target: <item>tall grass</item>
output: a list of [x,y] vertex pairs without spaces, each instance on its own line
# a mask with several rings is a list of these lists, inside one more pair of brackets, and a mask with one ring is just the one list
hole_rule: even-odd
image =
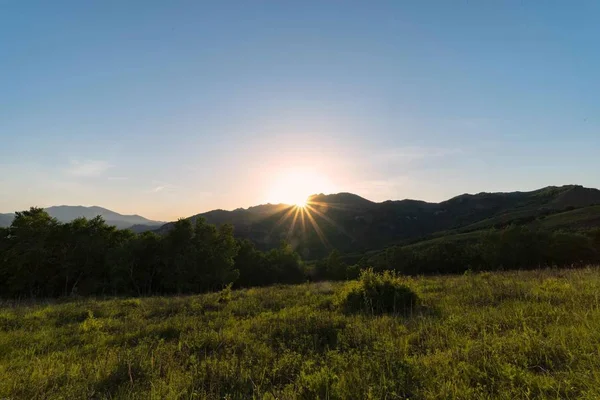
[[468,274],[456,276],[397,279],[417,294],[421,304],[409,314],[347,314],[337,307],[334,299],[346,288],[344,283],[319,283],[232,291],[196,296],[134,299],[86,300],[29,304],[4,303],[0,308],[0,398],[19,399],[249,399],[402,399],[526,399],[600,399],[600,269],[593,267],[576,270],[540,270],[521,272]]

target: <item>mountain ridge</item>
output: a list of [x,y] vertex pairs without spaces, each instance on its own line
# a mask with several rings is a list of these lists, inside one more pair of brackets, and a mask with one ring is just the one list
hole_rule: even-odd
[[[208,223],[218,225],[229,223],[234,225],[236,236],[253,241],[261,249],[273,248],[282,240],[288,240],[306,259],[321,257],[334,247],[342,252],[363,251],[379,248],[402,241],[426,237],[437,232],[469,230],[471,225],[478,224],[477,228],[482,229],[517,221],[539,218],[554,212],[600,204],[600,190],[576,185],[550,186],[531,191],[499,192],[481,192],[474,194],[462,194],[437,203],[409,199],[374,202],[352,193],[318,194],[309,196],[306,208],[297,213],[294,205],[268,204],[232,210],[213,210],[188,217],[192,222],[202,216]],[[173,225],[173,221],[160,227],[156,232],[165,234]],[[303,220],[295,215],[311,214]],[[313,222],[319,226],[320,234],[314,229]],[[305,232],[299,232],[298,226],[305,226]],[[252,212],[260,208],[261,213]]]
[[[107,224],[115,226],[120,229],[134,228],[133,231],[140,232],[155,229],[165,223],[164,221],[157,221],[151,220],[136,214],[131,215],[123,214],[98,206],[76,206],[60,205],[45,208],[49,215],[55,218],[60,222],[69,222],[77,218],[83,217],[90,219],[100,216],[105,220]],[[0,227],[9,226],[15,214],[13,213],[0,214]]]
[[[400,243],[412,242],[443,235],[460,233],[517,223],[531,223],[549,215],[581,208],[579,213],[567,213],[546,226],[563,228],[600,226],[600,190],[579,185],[546,186],[532,191],[463,193],[438,203],[412,199],[390,200],[375,202],[352,193],[314,194],[308,197],[307,206],[300,208],[293,205],[268,203],[230,210],[217,209],[193,215],[185,218],[193,222],[199,217],[217,226],[227,223],[234,225],[234,232],[238,238],[251,240],[259,249],[266,250],[278,246],[282,240],[287,240],[306,260],[322,257],[335,248],[344,253],[369,251]],[[47,207],[49,214],[64,223],[78,217],[92,218],[101,215],[109,225],[114,225],[121,229],[130,229],[138,233],[150,230],[163,235],[173,226],[174,222],[152,221],[138,215],[123,215],[99,206],[61,206]],[[0,214],[0,227],[9,225],[15,214]]]

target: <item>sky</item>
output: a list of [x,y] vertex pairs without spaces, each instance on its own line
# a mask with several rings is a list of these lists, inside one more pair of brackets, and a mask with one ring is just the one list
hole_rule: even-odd
[[375,201],[410,198],[438,202],[466,192],[531,190],[550,185],[577,184],[600,188],[600,50],[600,1],[371,1],[103,1],[99,2],[0,0],[0,212],[22,210],[32,206],[99,205],[121,213],[134,213],[158,220],[171,220],[218,208],[231,209],[269,202],[293,202],[312,193],[352,192]]

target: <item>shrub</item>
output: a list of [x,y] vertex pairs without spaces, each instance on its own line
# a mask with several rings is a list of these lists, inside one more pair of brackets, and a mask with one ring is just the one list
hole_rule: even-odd
[[418,303],[418,296],[407,286],[403,283],[399,276],[393,271],[386,271],[382,273],[377,273],[370,269],[362,270],[358,280],[346,284],[340,293],[338,293],[336,301],[337,305],[346,312],[364,312],[372,314],[392,313],[395,314],[405,314],[414,308]]
[[231,301],[232,297],[232,283],[230,283],[224,287],[219,293],[218,291],[218,302],[221,303],[227,303]]

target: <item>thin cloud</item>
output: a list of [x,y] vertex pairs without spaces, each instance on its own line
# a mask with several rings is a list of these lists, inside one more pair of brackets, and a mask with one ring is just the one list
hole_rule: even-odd
[[424,176],[418,177],[413,177],[404,175],[387,178],[370,180],[360,182],[354,186],[355,191],[361,194],[370,200],[377,201],[409,199],[438,202],[446,199],[440,197],[438,180]]
[[362,193],[370,199],[377,201],[392,199],[396,198],[405,188],[413,186],[416,182],[408,176],[395,176],[388,179],[376,179],[359,182],[352,186],[356,193]]
[[66,172],[69,175],[77,177],[98,177],[104,174],[108,170],[113,166],[106,161],[98,160],[85,160],[81,161],[77,160],[71,160]]
[[109,176],[107,179],[110,181],[124,181],[129,179],[128,177],[120,176]]
[[165,182],[155,181],[152,183],[157,186],[155,186],[148,191],[151,193],[171,193],[176,191],[181,188],[177,186]]
[[381,162],[389,162],[410,163],[412,162],[430,158],[437,158],[454,155],[461,154],[463,150],[456,148],[439,148],[435,147],[431,148],[425,147],[402,147],[388,150],[377,155],[376,159]]

